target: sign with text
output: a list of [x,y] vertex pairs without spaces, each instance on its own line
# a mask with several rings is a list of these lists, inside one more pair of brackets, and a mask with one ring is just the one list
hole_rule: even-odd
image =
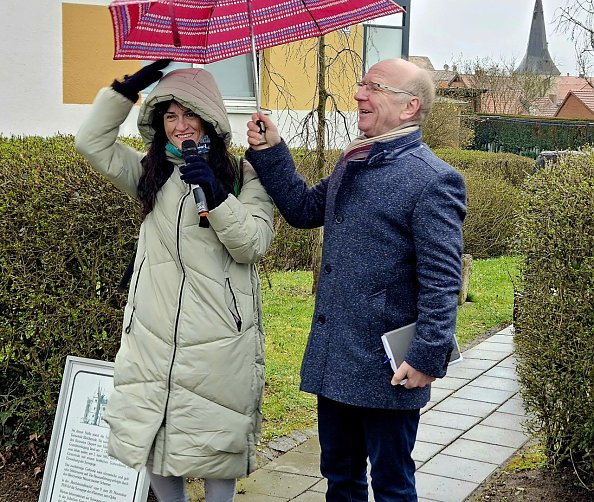
[[113,363],[68,356],[66,362],[39,499],[40,502],[146,502],[148,494],[149,481],[144,468],[140,473],[107,455],[108,424],[103,420],[103,414],[113,387]]

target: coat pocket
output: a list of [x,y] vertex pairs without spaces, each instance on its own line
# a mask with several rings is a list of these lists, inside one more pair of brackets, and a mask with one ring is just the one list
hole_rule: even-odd
[[132,304],[127,303],[124,310],[123,331],[125,334],[129,334],[130,332],[134,316],[135,308]]
[[241,332],[242,324],[242,318],[241,313],[235,292],[233,290],[229,276],[225,278],[225,302],[228,309],[230,313],[233,318],[238,331]]

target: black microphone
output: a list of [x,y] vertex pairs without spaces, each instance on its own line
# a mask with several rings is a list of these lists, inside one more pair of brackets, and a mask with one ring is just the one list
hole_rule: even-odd
[[[182,143],[182,157],[187,163],[190,156],[198,156],[207,161],[207,157],[210,146],[210,138],[205,134],[203,134],[198,145],[192,140],[184,140]],[[209,212],[205,195],[203,189],[197,184],[190,185],[192,190],[197,210],[200,216],[204,217],[208,216]]]

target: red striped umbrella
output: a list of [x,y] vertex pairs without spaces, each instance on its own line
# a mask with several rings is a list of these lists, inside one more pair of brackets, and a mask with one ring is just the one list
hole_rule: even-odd
[[[114,28],[115,50],[114,59],[155,60],[168,57],[176,61],[204,64],[252,52],[255,60],[256,51],[266,48],[302,39],[318,36],[377,17],[403,12],[403,8],[391,0],[115,0],[109,6]],[[259,80],[255,71],[255,84]]]

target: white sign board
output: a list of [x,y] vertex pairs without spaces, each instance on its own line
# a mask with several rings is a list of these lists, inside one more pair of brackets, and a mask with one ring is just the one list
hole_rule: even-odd
[[140,473],[107,455],[107,441],[109,429],[103,418],[103,413],[113,387],[113,363],[68,356],[66,362],[39,499],[40,502],[146,502],[149,488],[149,481],[144,468]]

